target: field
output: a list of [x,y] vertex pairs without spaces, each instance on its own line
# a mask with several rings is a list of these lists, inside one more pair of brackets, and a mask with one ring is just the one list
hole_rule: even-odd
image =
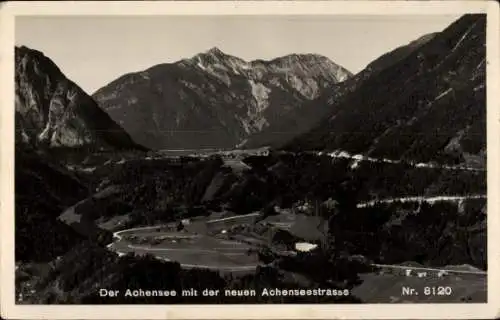
[[263,219],[261,213],[252,213],[239,216],[235,215],[213,214],[207,217],[196,217],[187,221],[181,221],[158,226],[140,227],[114,232],[114,242],[107,247],[120,254],[134,253],[139,255],[150,254],[164,260],[178,261],[185,268],[204,268],[218,270],[222,272],[253,272],[260,263],[256,252],[263,248],[270,248],[278,252],[286,251],[283,243],[273,238],[277,230],[286,230],[299,241],[312,238],[318,239],[320,235],[316,228],[319,218],[302,215],[293,215],[285,213]]
[[[280,214],[264,218],[259,212],[239,216],[216,213],[206,217],[197,217],[187,220],[162,225],[136,228],[114,232],[114,242],[107,247],[120,255],[131,253],[141,255],[150,254],[162,260],[179,262],[183,268],[190,269],[195,268],[215,270],[222,274],[231,274],[241,276],[254,274],[258,266],[266,265],[259,258],[258,252],[265,248],[282,255],[298,254],[287,240],[276,239],[277,230],[286,231],[292,236],[292,240],[317,242],[321,240],[322,218],[291,213],[283,210]],[[455,302],[482,302],[487,300],[486,273],[478,269],[469,269],[459,266],[447,266],[439,268],[429,268],[415,263],[396,265],[375,265],[378,271],[359,274],[362,282],[352,290],[352,294],[364,302],[373,303],[398,303],[411,302],[415,303],[430,302],[438,303]],[[412,270],[410,275],[405,275],[406,270]],[[449,271],[442,275],[443,270]]]

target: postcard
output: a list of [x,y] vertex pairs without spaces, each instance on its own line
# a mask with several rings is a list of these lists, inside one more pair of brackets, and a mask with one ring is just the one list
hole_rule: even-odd
[[499,269],[499,118],[499,4],[485,1],[183,1],[23,2],[4,3],[0,10],[1,106],[1,317],[8,319],[371,319],[483,319],[500,315]]

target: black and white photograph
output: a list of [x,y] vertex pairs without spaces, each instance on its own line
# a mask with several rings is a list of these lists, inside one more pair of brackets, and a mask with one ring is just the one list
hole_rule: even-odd
[[[2,115],[12,132],[2,136],[2,158],[11,149],[10,171],[11,189],[12,212],[2,212],[2,230],[9,228],[11,245],[13,291],[8,294],[15,307],[70,305],[86,306],[137,305],[201,306],[231,306],[243,314],[260,305],[306,306],[424,304],[487,305],[492,302],[488,246],[494,236],[489,217],[499,207],[487,201],[493,179],[488,177],[492,152],[490,112],[499,106],[491,100],[491,89],[498,94],[497,70],[491,70],[490,44],[498,56],[498,4],[479,2],[471,9],[443,5],[448,10],[423,10],[421,4],[406,5],[400,13],[360,10],[347,13],[338,5],[312,5],[312,12],[300,13],[292,2],[277,9],[296,8],[287,13],[266,10],[266,4],[257,4],[263,14],[228,6],[218,15],[215,2],[207,13],[175,13],[149,5],[150,14],[118,13],[116,4],[107,3],[113,14],[98,13],[98,2],[93,14],[57,13],[14,15],[12,43],[2,49],[2,63],[11,66],[11,100],[2,100]],[[72,9],[65,3],[51,6]]]

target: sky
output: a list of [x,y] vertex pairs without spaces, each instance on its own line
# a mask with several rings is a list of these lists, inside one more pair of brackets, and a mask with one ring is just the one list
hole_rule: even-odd
[[417,15],[313,16],[309,15],[293,16],[248,16],[90,16],[25,16],[16,18],[16,45],[23,45],[41,51],[55,62],[66,76],[90,94],[125,73],[140,71],[160,63],[168,63],[191,57],[216,46],[224,52],[247,60],[262,59],[266,60],[293,53],[314,53],[323,55],[354,73],[361,71],[368,64],[381,55],[399,46],[404,45],[427,33],[441,31],[460,17],[445,15]]

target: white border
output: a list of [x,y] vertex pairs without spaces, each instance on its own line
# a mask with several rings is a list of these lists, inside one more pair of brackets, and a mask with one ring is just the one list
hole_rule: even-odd
[[[429,319],[443,318],[454,319],[480,319],[495,318],[500,315],[500,285],[499,272],[500,256],[496,246],[500,243],[498,236],[500,219],[499,212],[500,142],[499,135],[500,114],[498,95],[500,86],[499,77],[499,28],[499,5],[494,1],[254,1],[192,1],[76,2],[35,2],[4,2],[0,8],[0,102],[0,129],[3,140],[0,144],[1,210],[1,265],[1,314],[2,318],[31,319],[145,319],[312,319],[346,318],[393,319],[398,318]],[[370,304],[336,305],[315,304],[311,305],[124,305],[115,306],[89,305],[63,305],[37,306],[15,305],[14,297],[14,173],[13,149],[14,129],[13,113],[14,107],[14,20],[17,15],[238,15],[380,15],[416,14],[436,15],[467,13],[487,13],[487,84],[488,212],[488,304]]]

